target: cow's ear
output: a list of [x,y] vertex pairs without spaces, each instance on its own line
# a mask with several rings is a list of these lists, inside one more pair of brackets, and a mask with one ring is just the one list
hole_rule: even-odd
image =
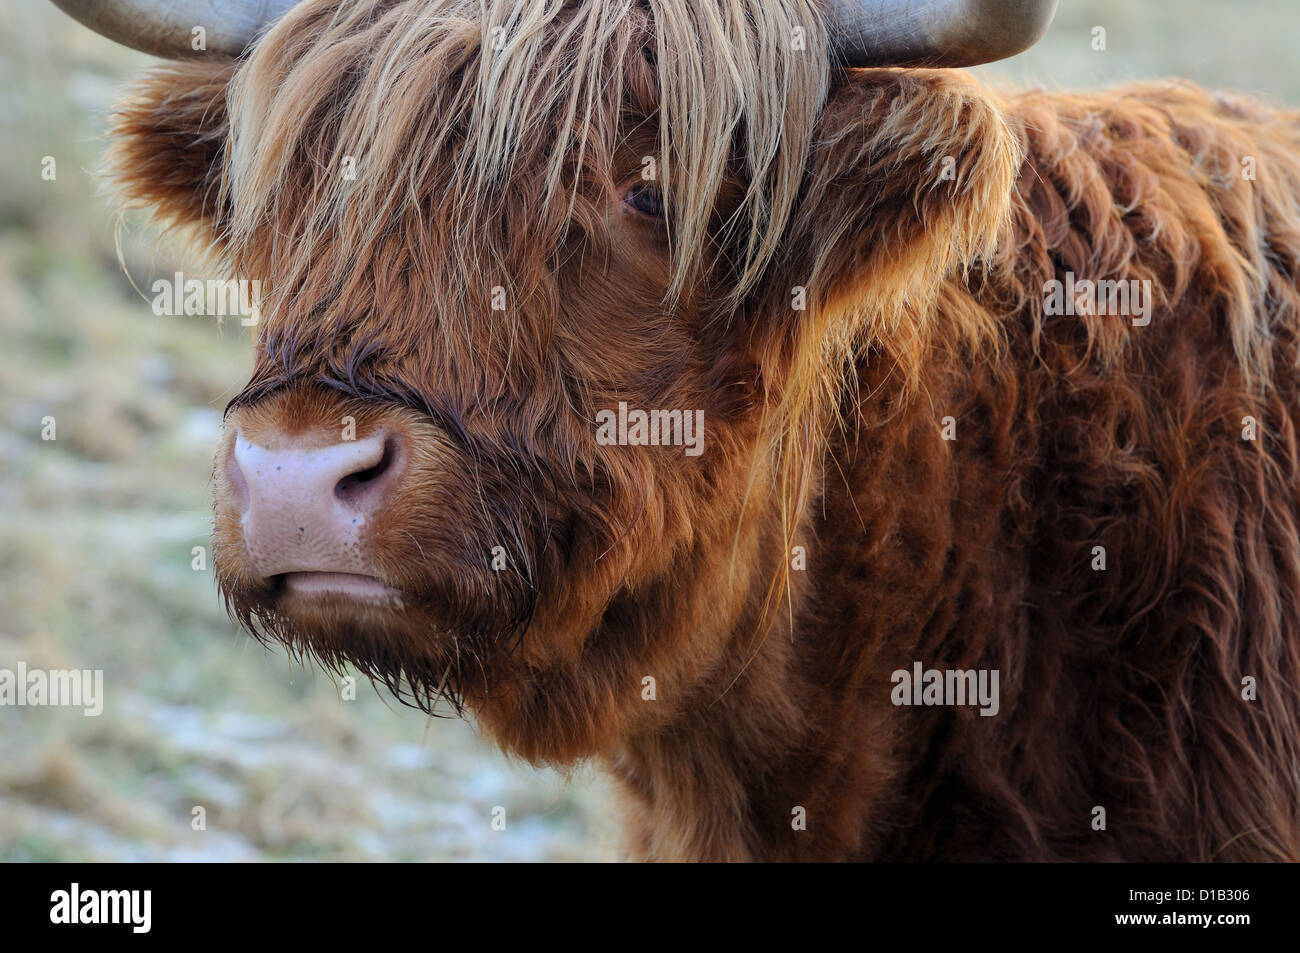
[[136,84],[115,110],[110,125],[110,145],[105,157],[106,173],[118,191],[124,207],[148,209],[159,226],[185,229],[204,246],[219,247],[228,216],[222,202],[221,184],[227,128],[227,89],[235,68],[235,61],[216,57],[211,60],[187,61],[158,68]]
[[1008,213],[1021,160],[1021,148],[989,94],[962,72],[921,70],[864,70],[848,72],[832,93],[818,122],[800,198],[778,261],[784,277],[768,285],[789,285],[785,302],[773,302],[777,314],[791,315],[791,301],[807,310],[793,322],[805,342],[831,332],[840,340],[870,341],[904,365],[926,344],[925,322],[946,278],[965,269],[992,247]]

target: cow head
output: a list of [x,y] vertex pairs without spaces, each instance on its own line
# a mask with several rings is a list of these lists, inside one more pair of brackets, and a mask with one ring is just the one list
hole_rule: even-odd
[[[118,108],[109,165],[127,200],[190,232],[226,273],[263,282],[254,377],[230,405],[214,467],[217,582],[234,614],[253,631],[332,664],[350,662],[426,708],[442,697],[472,709],[506,746],[527,757],[563,760],[603,749],[618,733],[652,727],[690,699],[738,638],[752,648],[779,611],[783,571],[811,492],[823,431],[838,409],[849,356],[864,346],[903,369],[939,333],[921,319],[947,272],[970,262],[998,231],[1013,184],[1018,152],[994,105],[963,77],[938,70],[844,70],[849,65],[965,65],[1017,52],[1043,32],[1055,0],[834,4],[797,0],[579,3],[560,0],[312,0],[226,6],[284,14],[266,31],[260,15],[212,27],[210,51],[156,71]],[[174,2],[160,20],[143,4],[90,4],[102,31],[153,50],[190,49],[191,24]],[[640,705],[644,676],[655,677],[662,705]]]

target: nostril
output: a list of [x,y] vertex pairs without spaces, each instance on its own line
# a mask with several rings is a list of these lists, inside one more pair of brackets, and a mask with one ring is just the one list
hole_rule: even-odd
[[338,481],[334,490],[335,496],[344,501],[356,504],[377,492],[388,482],[385,478],[390,476],[397,470],[400,447],[399,442],[395,436],[390,435],[385,438],[379,460],[372,465],[347,475]]

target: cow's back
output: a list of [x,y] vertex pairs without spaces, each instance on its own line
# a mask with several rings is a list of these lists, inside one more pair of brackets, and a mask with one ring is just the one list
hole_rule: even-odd
[[1026,94],[1003,105],[1027,152],[1010,223],[992,259],[943,289],[938,321],[974,308],[999,314],[1004,339],[975,356],[939,347],[915,397],[901,398],[888,369],[864,360],[860,430],[836,453],[840,474],[827,479],[827,510],[847,517],[821,524],[821,543],[837,567],[819,591],[829,624],[870,647],[858,674],[863,698],[888,690],[888,672],[912,665],[999,670],[1002,698],[994,718],[966,709],[899,710],[900,819],[879,854],[1153,859],[1300,856],[1300,560],[1297,427],[1300,294],[1300,130],[1295,116],[1167,83],[1090,96]]

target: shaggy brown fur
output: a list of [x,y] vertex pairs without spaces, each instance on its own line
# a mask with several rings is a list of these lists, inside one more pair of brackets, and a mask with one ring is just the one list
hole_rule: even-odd
[[[834,70],[815,9],[797,0],[524,5],[436,0],[343,3],[311,0],[295,9],[244,61],[171,65],[143,82],[117,115],[111,166],[128,199],[195,231],[229,272],[267,282],[254,379],[232,405],[216,469],[218,578],[234,612],[254,630],[334,664],[350,661],[426,708],[443,696],[468,709],[505,750],[539,763],[599,759],[623,788],[633,856],[651,859],[1300,859],[1300,541],[1297,537],[1300,289],[1300,119],[1170,82],[1093,95],[993,93],[958,72]],[[288,433],[328,442],[342,415],[404,435],[414,459],[368,539],[377,575],[405,593],[403,609],[294,606],[250,570],[225,470],[235,430],[271,447]],[[597,445],[595,414],[622,401],[639,408],[703,408],[707,450]],[[892,705],[891,672],[924,666],[1000,671],[1000,711]],[[1066,276],[1150,281],[1156,304],[1147,326],[1118,315],[1046,316],[1045,284]],[[667,222],[633,211],[624,200],[649,157],[658,158]],[[794,25],[807,28],[807,51],[784,42]],[[495,546],[509,554],[506,572],[490,568]]]

